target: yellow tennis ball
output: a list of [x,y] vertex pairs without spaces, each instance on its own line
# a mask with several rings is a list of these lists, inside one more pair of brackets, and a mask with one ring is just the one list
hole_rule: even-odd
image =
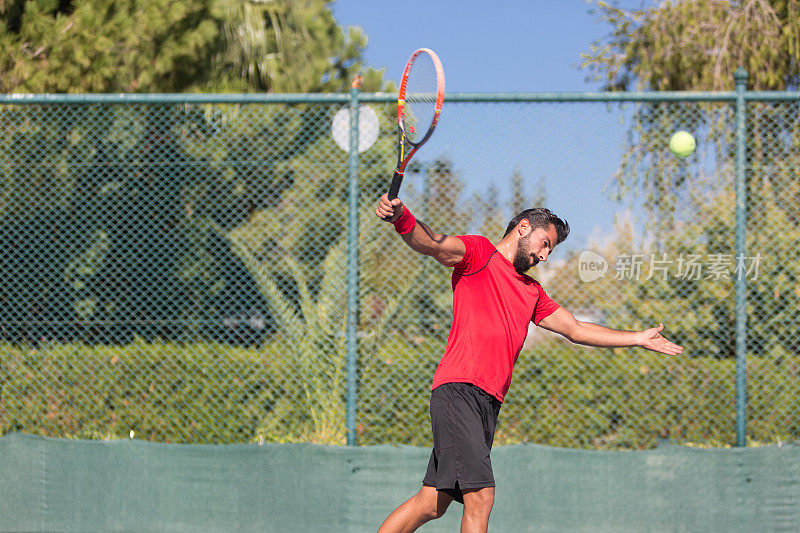
[[694,150],[696,145],[694,137],[689,132],[683,131],[677,131],[672,136],[669,142],[669,149],[677,156],[683,158],[689,156]]

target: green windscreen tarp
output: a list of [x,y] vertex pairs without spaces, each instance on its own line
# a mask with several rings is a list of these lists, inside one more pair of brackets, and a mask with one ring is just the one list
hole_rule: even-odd
[[[157,444],[140,441],[72,441],[11,434],[0,439],[0,531],[202,531],[351,532],[374,531],[389,512],[419,488],[429,455],[428,449],[390,446],[346,448],[305,444],[233,445],[222,446]],[[652,451],[604,452],[557,449],[531,445],[496,447],[492,456],[498,487],[489,529],[504,532],[539,531],[800,531],[800,448],[790,446],[740,449],[706,450],[667,446]],[[454,502],[445,517],[424,526],[422,531],[457,531],[462,508]]]

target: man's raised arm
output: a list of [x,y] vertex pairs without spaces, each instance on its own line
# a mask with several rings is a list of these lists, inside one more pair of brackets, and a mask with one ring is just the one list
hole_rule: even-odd
[[434,233],[426,224],[416,220],[400,199],[396,198],[390,201],[386,193],[381,197],[375,213],[378,217],[394,224],[396,230],[410,247],[419,253],[430,256],[445,266],[454,266],[460,262],[466,251],[464,243],[458,238],[446,235]]

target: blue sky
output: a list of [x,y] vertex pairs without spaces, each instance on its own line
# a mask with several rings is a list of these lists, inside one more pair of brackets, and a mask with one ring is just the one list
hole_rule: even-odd
[[[386,68],[386,78],[397,80],[410,53],[418,47],[429,47],[437,52],[444,64],[447,92],[516,92],[599,91],[600,83],[585,81],[589,71],[579,70],[580,53],[588,50],[592,42],[607,35],[611,28],[589,12],[593,5],[583,0],[522,0],[487,2],[472,0],[409,0],[401,4],[370,0],[338,0],[330,5],[338,22],[343,27],[360,26],[369,38],[364,58],[369,66]],[[589,113],[586,107],[549,106],[541,116],[509,117],[508,130],[514,132],[512,141],[505,137],[498,119],[487,119],[483,134],[488,144],[463,148],[464,152],[497,154],[491,163],[472,162],[455,143],[469,119],[459,118],[446,105],[437,133],[423,149],[431,156],[439,150],[449,153],[463,169],[466,179],[478,190],[492,181],[502,188],[511,169],[521,169],[529,184],[545,179],[549,207],[574,227],[569,248],[582,248],[591,234],[606,234],[612,230],[614,214],[623,208],[609,200],[607,190],[618,161],[623,131],[616,116],[595,105]],[[642,1],[630,0],[621,4],[626,7],[641,7]],[[509,144],[515,147],[509,151],[503,149]]]
[[[409,55],[415,49],[423,46],[435,49],[445,63],[448,91],[460,92],[569,91],[583,91],[599,89],[599,84],[584,83],[585,73],[579,71],[580,53],[587,50],[591,42],[607,34],[610,28],[588,12],[592,5],[582,0],[522,0],[487,2],[472,0],[408,0],[399,5],[377,0],[338,0],[331,5],[335,16],[341,26],[361,26],[369,37],[365,60],[372,66],[386,67],[388,78],[398,78]],[[403,6],[401,11],[392,10],[390,6]],[[638,1],[623,5],[638,6]]]

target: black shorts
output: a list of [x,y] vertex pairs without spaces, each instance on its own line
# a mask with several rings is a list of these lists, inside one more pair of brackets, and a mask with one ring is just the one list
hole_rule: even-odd
[[430,409],[434,446],[423,483],[447,493],[457,501],[463,503],[462,489],[469,489],[495,486],[490,457],[490,453],[501,402],[478,387],[468,383],[445,383],[435,388],[431,394]]

